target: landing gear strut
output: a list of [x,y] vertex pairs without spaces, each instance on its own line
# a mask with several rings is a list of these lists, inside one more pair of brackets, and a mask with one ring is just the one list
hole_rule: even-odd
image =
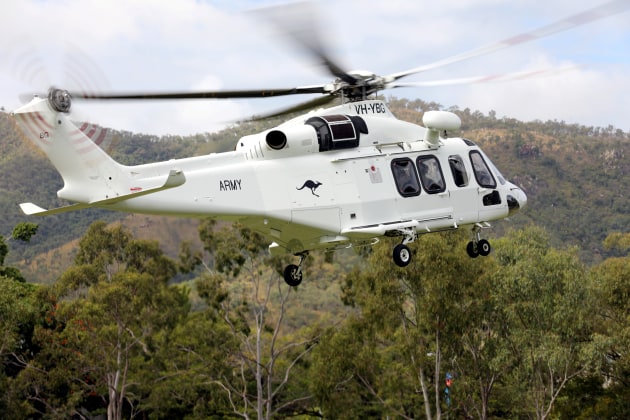
[[284,279],[287,284],[292,287],[296,287],[301,283],[303,278],[302,265],[304,261],[308,255],[308,252],[302,252],[304,253],[295,254],[300,257],[299,265],[291,264],[287,265],[284,270]]
[[492,250],[490,243],[485,239],[481,239],[480,233],[482,226],[477,224],[473,228],[472,235],[473,233],[473,238],[468,244],[466,249],[468,254],[471,258],[475,258],[479,256],[488,256]]

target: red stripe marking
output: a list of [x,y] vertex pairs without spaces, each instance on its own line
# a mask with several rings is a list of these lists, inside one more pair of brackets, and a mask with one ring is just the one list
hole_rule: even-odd
[[100,145],[104,140],[107,134],[107,130],[106,129],[102,129],[98,137],[93,141],[98,145]]

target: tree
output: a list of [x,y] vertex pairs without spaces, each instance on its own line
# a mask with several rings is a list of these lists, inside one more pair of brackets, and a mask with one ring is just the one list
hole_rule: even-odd
[[[3,265],[9,249],[4,237],[0,234],[0,360],[2,360],[2,370],[0,370],[0,390],[2,397],[0,401],[0,411],[10,416],[21,411],[19,405],[13,397],[10,387],[14,377],[19,374],[24,365],[24,361],[32,350],[32,339],[38,311],[38,287],[33,284],[28,284],[18,269]],[[16,225],[13,235],[14,239],[28,241],[37,229],[37,225],[24,223]],[[22,226],[26,226],[30,233],[16,234]]]
[[0,276],[0,357],[4,358],[10,355],[20,347],[20,342],[22,335],[28,333],[32,326],[36,310],[35,292],[38,286],[21,282],[17,282],[11,278]]
[[207,310],[192,312],[166,334],[159,334],[154,341],[156,350],[150,364],[146,365],[142,381],[146,396],[140,403],[140,408],[152,418],[164,419],[181,418],[201,419],[221,417],[233,417],[233,408],[223,390],[217,385],[216,381],[225,377],[230,378],[232,374],[234,354],[238,354],[238,342],[227,325]]
[[[352,389],[359,393],[354,400],[382,406],[377,415],[381,416],[392,415],[408,418],[423,416],[430,419],[441,417],[443,408],[455,411],[456,406],[443,405],[445,373],[458,368],[457,360],[465,353],[461,332],[482,327],[480,303],[484,289],[480,284],[488,261],[469,259],[464,253],[466,239],[463,232],[451,232],[438,235],[423,235],[414,243],[412,263],[402,270],[391,262],[391,244],[376,245],[365,270],[354,270],[345,277],[344,298],[347,303],[358,307],[362,314],[345,328],[339,328],[327,334],[315,354],[315,370],[325,369],[328,377],[316,376],[314,386],[323,405],[337,388]],[[349,361],[333,363],[332,354],[351,355],[333,343],[340,343],[340,347],[351,348],[349,340],[358,340],[361,351],[356,357],[360,364]],[[354,405],[339,416],[354,415],[361,409]],[[338,369],[327,369],[333,365]]]
[[[309,408],[302,405],[311,398],[306,387],[291,387],[291,379],[317,341],[307,332],[295,335],[282,333],[287,302],[296,292],[281,281],[281,261],[269,257],[266,250],[267,244],[266,240],[249,229],[237,225],[218,228],[214,222],[206,221],[200,225],[200,236],[209,255],[209,263],[205,264],[206,272],[196,281],[199,294],[207,301],[209,311],[217,314],[229,328],[233,337],[239,344],[237,353],[231,356],[233,361],[233,371],[231,375],[223,375],[213,382],[223,390],[235,414],[248,419],[253,413],[259,419],[267,419],[282,413],[306,412]],[[228,279],[232,282],[240,280],[242,288],[237,295],[228,291],[223,286]],[[275,267],[275,270],[264,269],[265,265]]]
[[37,286],[30,284],[16,281],[12,278],[0,276],[0,360],[2,360],[2,370],[0,370],[0,411],[9,417],[20,413],[19,403],[14,399],[10,388],[14,377],[18,374],[23,367],[23,361],[32,350],[31,346],[33,330],[37,317]]
[[590,286],[597,303],[595,312],[596,337],[601,346],[605,362],[602,369],[603,377],[602,385],[605,392],[596,405],[591,408],[593,416],[598,416],[608,418],[624,418],[630,416],[630,410],[627,403],[630,393],[630,358],[627,353],[630,348],[630,256],[628,256],[630,234],[610,234],[604,242],[605,246],[618,252],[620,256],[608,258],[590,270],[589,274]]
[[29,242],[32,236],[36,234],[38,229],[38,225],[33,223],[27,222],[17,223],[12,232],[12,238],[16,240],[24,241],[25,242]]
[[57,285],[47,289],[48,301],[40,324],[35,331],[35,340],[40,349],[31,360],[27,360],[19,381],[22,391],[31,402],[31,410],[53,416],[82,416],[87,413],[105,409],[108,419],[120,419],[124,415],[134,416],[149,383],[137,381],[151,361],[156,352],[154,345],[156,337],[174,328],[189,311],[187,291],[167,284],[175,272],[175,263],[163,255],[156,243],[134,239],[131,234],[120,226],[111,228],[100,222],[93,225],[79,243],[75,267],[64,274]]
[[528,228],[521,231],[516,231],[496,242],[496,258],[500,267],[496,274],[497,287],[496,292],[505,316],[511,349],[517,359],[508,378],[504,379],[503,386],[511,390],[513,407],[520,407],[521,411],[512,411],[513,415],[521,416],[534,415],[540,419],[548,418],[557,400],[569,382],[593,369],[599,360],[597,348],[591,339],[593,328],[592,314],[594,310],[594,301],[590,299],[585,281],[585,269],[577,257],[576,250],[557,250],[550,247],[549,238],[541,228]]
[[[5,260],[8,253],[9,249],[4,237],[0,234],[0,276],[5,276],[21,282],[25,282],[25,279],[17,268],[5,266]],[[25,242],[29,242],[32,236],[36,234],[38,227],[38,225],[31,223],[18,223],[14,228],[12,234],[13,239]]]
[[135,377],[139,376],[156,351],[154,344],[155,336],[165,329],[172,329],[188,311],[187,297],[177,289],[155,281],[154,277],[147,273],[121,272],[113,276],[109,282],[100,282],[91,287],[86,301],[78,300],[61,308],[68,318],[63,336],[67,339],[69,344],[80,352],[80,362],[76,378],[89,376],[90,380],[84,379],[86,387],[91,391],[103,396],[107,402],[107,419],[122,419],[125,406],[133,415],[139,390],[148,384],[136,382]]

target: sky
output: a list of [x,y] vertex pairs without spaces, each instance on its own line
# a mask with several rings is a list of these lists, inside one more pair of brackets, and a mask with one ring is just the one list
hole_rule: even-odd
[[[307,53],[254,10],[283,4],[277,1],[225,0],[7,0],[0,7],[0,106],[8,111],[18,108],[32,93],[46,92],[50,85],[85,91],[170,91],[286,88],[327,83],[334,79]],[[522,120],[554,120],[630,131],[630,0],[618,0],[615,4],[629,4],[623,12],[543,38],[403,78],[403,82],[434,81],[553,69],[542,76],[510,81],[393,89],[383,92],[387,96],[437,102],[446,109],[455,106]],[[513,37],[608,2],[604,0],[462,0],[418,1],[314,0],[312,5],[319,19],[319,28],[331,54],[346,70],[368,70],[383,76],[428,64]],[[73,101],[73,111],[78,118],[121,130],[158,135],[185,135],[217,131],[240,120],[308,100],[313,96],[294,96],[274,99],[118,102]]]

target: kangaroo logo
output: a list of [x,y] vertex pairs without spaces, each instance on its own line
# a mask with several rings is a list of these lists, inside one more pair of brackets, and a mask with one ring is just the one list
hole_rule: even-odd
[[323,185],[321,182],[317,181],[307,180],[302,186],[298,188],[296,187],[297,190],[301,190],[305,188],[306,188],[310,189],[312,194],[317,197],[319,197],[319,195],[315,193],[315,191],[319,186]]

